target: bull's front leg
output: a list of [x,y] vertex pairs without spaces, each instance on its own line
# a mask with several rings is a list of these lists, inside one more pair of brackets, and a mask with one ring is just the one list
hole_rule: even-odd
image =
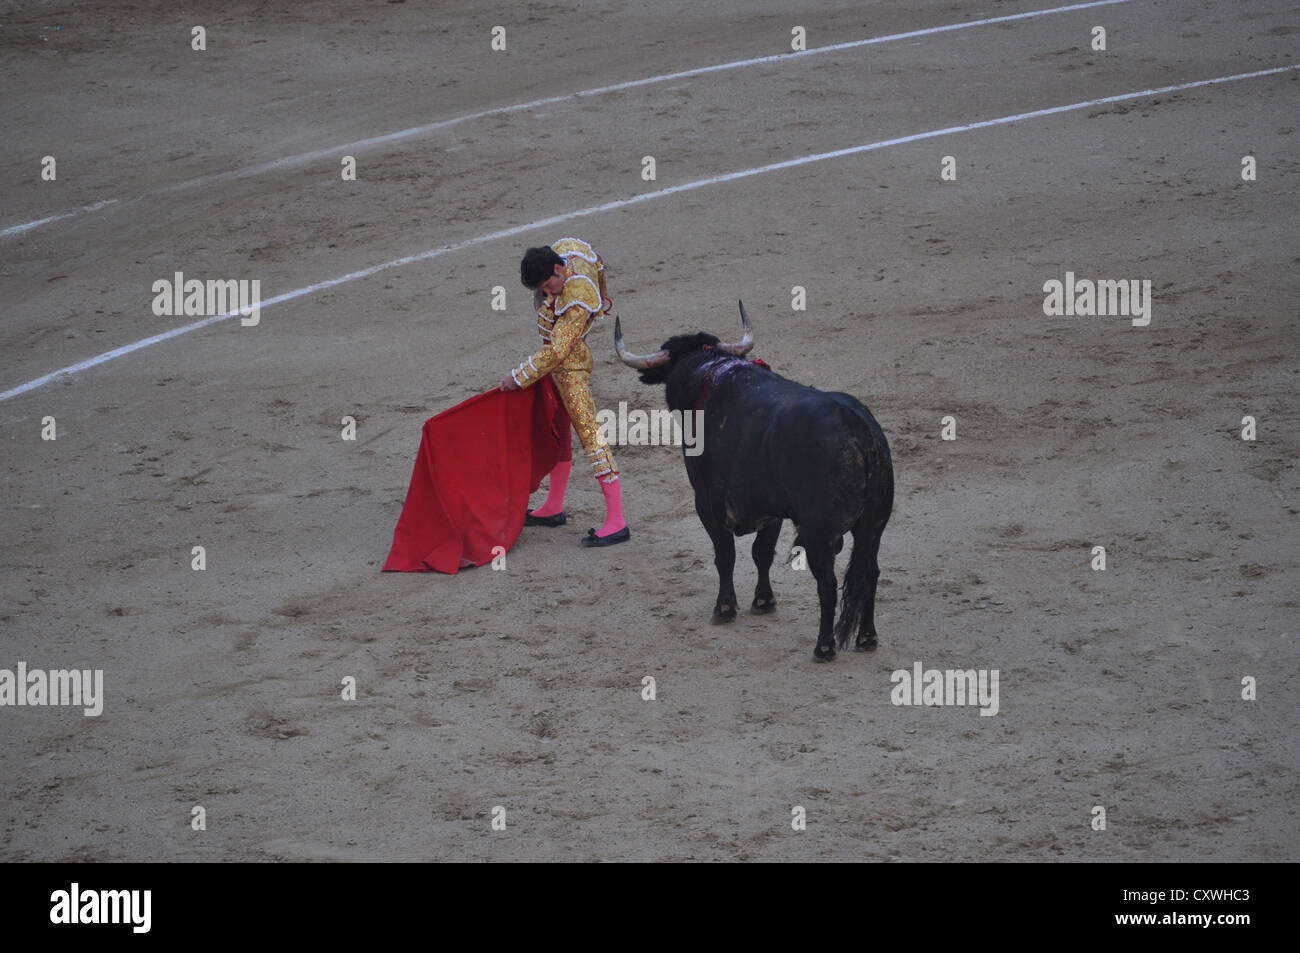
[[772,519],[760,528],[752,548],[752,554],[758,573],[758,579],[751,611],[757,614],[772,613],[777,607],[769,576],[770,568],[774,560],[777,544],[783,521],[779,519]]
[[737,602],[734,590],[733,577],[735,557],[734,535],[724,526],[721,516],[723,510],[721,504],[715,505],[711,500],[697,496],[696,503],[697,512],[714,545],[715,561],[719,578],[719,591],[711,619],[712,625],[734,621],[737,613]]

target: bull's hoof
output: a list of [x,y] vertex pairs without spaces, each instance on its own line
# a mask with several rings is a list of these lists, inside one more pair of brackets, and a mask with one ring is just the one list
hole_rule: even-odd
[[814,649],[814,660],[817,662],[824,662],[833,661],[836,656],[836,652],[833,646],[824,649],[819,646]]
[[751,614],[770,614],[776,610],[776,603],[775,599],[766,599],[766,600],[755,598],[751,605]]
[[716,606],[711,618],[711,624],[716,625],[733,622],[736,618],[737,612],[734,606],[724,610]]
[[878,641],[874,636],[869,639],[863,640],[858,640],[855,645],[855,650],[861,652],[872,651],[876,650],[878,646]]

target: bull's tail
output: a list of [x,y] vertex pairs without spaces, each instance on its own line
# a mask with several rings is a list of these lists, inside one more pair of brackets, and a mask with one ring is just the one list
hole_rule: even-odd
[[[867,600],[868,584],[874,593],[875,580],[867,577],[875,569],[874,546],[867,546],[868,540],[855,531],[852,554],[845,573],[840,603],[840,612],[835,631],[838,647],[842,651],[853,634],[859,631],[864,615],[868,610]],[[872,549],[872,556],[868,556],[868,549]]]

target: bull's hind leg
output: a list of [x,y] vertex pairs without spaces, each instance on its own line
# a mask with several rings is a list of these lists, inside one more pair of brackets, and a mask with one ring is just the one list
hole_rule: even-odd
[[837,585],[834,572],[835,548],[832,539],[825,537],[809,537],[806,529],[800,533],[810,569],[816,579],[820,608],[820,619],[817,643],[813,654],[816,661],[828,661],[834,658],[836,653],[832,632],[837,598]]
[[713,505],[708,498],[697,494],[696,501],[697,512],[714,545],[715,561],[719,578],[719,592],[711,619],[712,624],[732,622],[737,616],[737,602],[734,589],[733,578],[735,555],[735,542],[733,534],[724,525],[720,515],[723,511],[720,505]]
[[854,546],[855,554],[859,547],[863,547],[866,563],[863,605],[855,645],[856,651],[870,651],[877,647],[877,633],[874,623],[874,608],[878,579],[880,574],[877,557],[881,539],[881,532],[859,537],[855,535]]
[[757,614],[772,613],[777,607],[770,581],[769,572],[774,559],[778,540],[782,525],[782,519],[773,519],[759,529],[752,550],[752,556],[758,571],[758,579],[751,611]]

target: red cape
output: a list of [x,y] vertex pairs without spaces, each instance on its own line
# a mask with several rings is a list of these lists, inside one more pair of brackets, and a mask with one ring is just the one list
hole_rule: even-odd
[[437,571],[454,574],[462,567],[483,565],[493,559],[495,546],[509,550],[522,530],[529,496],[558,461],[571,459],[570,421],[549,375],[530,388],[505,392],[496,389],[478,395],[425,421],[411,481],[384,571]]

